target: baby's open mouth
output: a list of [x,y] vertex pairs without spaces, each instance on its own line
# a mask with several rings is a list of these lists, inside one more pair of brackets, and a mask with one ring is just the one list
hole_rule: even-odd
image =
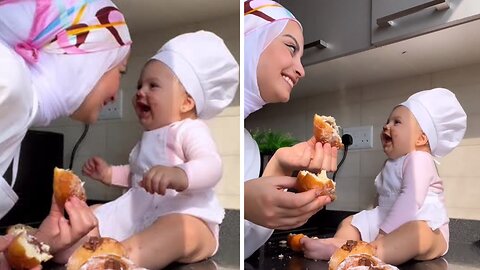
[[386,133],[382,133],[383,141],[386,143],[390,143],[392,141],[392,137],[388,134]]
[[150,106],[149,106],[146,104],[139,102],[137,102],[137,106],[140,110],[142,112],[149,112],[151,110]]

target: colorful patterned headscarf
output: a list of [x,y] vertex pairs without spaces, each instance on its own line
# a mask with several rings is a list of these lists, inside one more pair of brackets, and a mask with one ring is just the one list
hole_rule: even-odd
[[267,46],[282,32],[289,21],[295,21],[301,26],[300,22],[294,17],[292,13],[276,2],[267,0],[250,0],[244,2],[244,33],[245,39],[244,46],[245,50],[244,57],[244,119],[251,113],[261,108],[265,103],[260,94],[257,81],[257,67],[260,56]]
[[53,119],[71,114],[77,109],[99,80],[107,71],[116,66],[127,56],[132,41],[123,15],[110,0],[2,0],[0,6],[0,41],[16,51],[28,64],[32,76],[32,85],[37,95],[39,109],[35,121],[35,125],[46,125]]

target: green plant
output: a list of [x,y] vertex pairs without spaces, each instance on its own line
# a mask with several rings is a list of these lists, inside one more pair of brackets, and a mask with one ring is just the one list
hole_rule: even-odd
[[270,130],[264,131],[258,129],[252,132],[251,132],[253,139],[257,142],[261,154],[272,154],[278,149],[282,147],[289,147],[299,142],[289,134],[287,133],[275,132]]

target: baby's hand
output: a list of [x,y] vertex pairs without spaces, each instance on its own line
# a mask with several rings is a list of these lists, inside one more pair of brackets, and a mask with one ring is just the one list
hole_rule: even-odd
[[112,170],[110,165],[105,161],[101,158],[96,156],[87,160],[84,165],[82,169],[82,173],[87,176],[91,178],[102,182],[108,185],[111,184]]
[[188,186],[188,179],[186,173],[182,169],[175,167],[168,167],[159,165],[153,167],[145,174],[143,179],[140,184],[146,191],[152,194],[157,193],[161,195],[165,195],[167,189],[173,189],[179,192],[185,190]]

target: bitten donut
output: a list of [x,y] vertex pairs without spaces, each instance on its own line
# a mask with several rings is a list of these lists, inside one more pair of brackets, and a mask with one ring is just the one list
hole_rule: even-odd
[[297,190],[301,192],[306,191],[317,188],[322,190],[322,195],[329,195],[332,201],[336,199],[335,190],[335,182],[328,178],[324,169],[318,174],[312,173],[308,171],[303,170],[298,173],[297,177],[296,186]]
[[92,257],[86,262],[81,266],[80,270],[147,270],[144,268],[136,267],[134,263],[127,258],[109,254],[110,255],[101,255]]
[[336,123],[334,117],[330,116],[320,116],[315,113],[313,123],[313,133],[317,141],[323,144],[328,143],[333,147],[337,147],[339,149],[343,149],[344,145],[343,146],[342,140],[339,134],[339,127]]
[[85,190],[83,186],[83,182],[72,171],[58,168],[54,168],[54,177],[53,186],[54,196],[56,201],[59,206],[64,207],[65,202],[72,196],[74,196],[84,201],[86,200],[86,195]]
[[[348,256],[358,254],[364,254],[374,256],[375,252],[375,248],[371,245],[364,241],[360,241],[348,240],[345,244],[334,252],[331,257],[329,263],[329,270],[335,270],[340,269],[339,266]],[[347,269],[349,268],[344,268]]]
[[120,257],[126,257],[127,255],[126,251],[123,245],[119,242],[111,238],[101,237],[90,237],[83,245],[76,249],[69,259],[66,266],[67,270],[78,270],[91,258],[103,255],[112,255]]
[[287,240],[287,244],[293,251],[300,252],[302,251],[302,246],[300,242],[300,239],[304,238],[302,237],[307,237],[306,235],[302,234],[292,234],[292,233],[288,235]]
[[23,227],[20,225],[15,225],[15,228],[9,228],[8,231],[9,234],[14,235],[14,238],[10,244],[5,252],[5,257],[8,263],[12,269],[31,269],[52,258],[52,256],[49,252],[50,247],[47,245],[37,240],[35,236],[29,234],[29,228],[32,228],[27,226]]

